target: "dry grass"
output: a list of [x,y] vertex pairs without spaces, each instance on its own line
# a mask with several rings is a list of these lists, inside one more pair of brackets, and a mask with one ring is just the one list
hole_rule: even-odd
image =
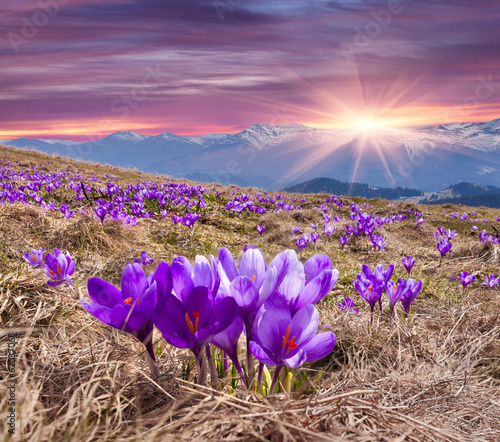
[[[86,297],[85,280],[96,275],[117,284],[124,265],[145,250],[159,262],[181,254],[193,257],[197,253],[207,253],[225,245],[236,255],[245,243],[259,244],[269,259],[286,247],[294,247],[290,228],[300,222],[302,227],[321,219],[321,214],[307,206],[301,213],[270,213],[260,218],[252,216],[228,216],[216,209],[199,222],[192,240],[188,231],[159,219],[141,220],[138,226],[131,227],[80,216],[65,221],[60,213],[44,213],[39,209],[18,205],[0,206],[0,436],[8,438],[6,423],[9,380],[6,367],[8,334],[16,331],[16,433],[12,440],[54,441],[135,440],[249,440],[296,441],[340,440],[361,441],[497,441],[500,428],[500,289],[488,291],[476,284],[462,295],[460,285],[446,278],[466,269],[482,281],[487,274],[500,274],[498,246],[480,244],[441,213],[442,208],[402,204],[388,209],[385,201],[370,202],[381,215],[414,208],[425,212],[426,223],[417,229],[412,222],[385,226],[379,231],[390,239],[386,253],[375,254],[363,240],[342,252],[336,240],[318,243],[318,252],[328,252],[340,274],[335,290],[318,305],[323,329],[334,330],[338,340],[332,355],[305,368],[296,375],[297,393],[265,397],[241,390],[231,393],[227,385],[218,391],[193,384],[181,369],[188,353],[166,346],[160,335],[155,335],[161,378],[152,381],[142,347],[130,336],[115,332],[95,320],[80,307],[69,287],[48,287],[42,274],[29,270],[21,258],[22,251],[35,247],[67,249],[78,263],[75,278]],[[392,324],[383,319],[369,327],[368,310],[355,294],[351,281],[364,263],[396,264],[395,277],[405,277],[399,258],[409,252],[417,258],[413,276],[422,279],[425,286],[416,302],[411,322],[402,321],[399,310]],[[28,154],[9,148],[3,152],[6,158],[30,164],[51,161],[47,166],[120,175],[120,183],[140,180],[140,173],[60,159],[33,152]],[[441,265],[432,235],[438,225],[459,229],[452,253]],[[363,313],[361,317],[341,313],[335,305],[349,295]],[[255,225],[262,223],[267,227],[262,239],[255,230]],[[300,259],[306,259],[315,252],[306,248]],[[490,210],[484,216],[494,220],[499,215]],[[334,209],[332,214],[347,214],[345,209]]]

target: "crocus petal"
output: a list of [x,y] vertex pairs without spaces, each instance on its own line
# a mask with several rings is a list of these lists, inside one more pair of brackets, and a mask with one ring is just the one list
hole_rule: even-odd
[[239,274],[238,270],[235,263],[234,259],[231,254],[227,248],[222,248],[219,252],[218,258],[219,262],[223,269],[229,280],[230,281],[234,280]]
[[254,357],[266,365],[271,366],[275,366],[280,364],[278,361],[255,341],[250,341],[249,346],[251,352]]
[[273,267],[269,267],[265,275],[263,280],[262,285],[259,291],[259,298],[257,303],[257,307],[260,307],[268,298],[274,291],[277,285],[278,279],[277,270]]
[[93,302],[112,309],[115,305],[123,303],[124,300],[121,292],[116,287],[109,283],[101,279],[97,278],[91,278],[87,280],[87,287],[89,295]]
[[231,282],[229,292],[231,296],[236,302],[245,314],[247,314],[255,308],[259,299],[259,293],[258,289],[256,285],[252,280],[247,277],[239,276]]
[[98,304],[99,303],[81,301],[81,304],[84,309],[93,316],[102,322],[108,325],[112,326],[111,309],[105,306]]
[[157,284],[155,280],[149,287],[142,295],[138,304],[136,304],[135,310],[139,311],[146,317],[150,318],[154,312],[156,308],[157,304]]
[[170,266],[164,262],[160,262],[156,270],[152,276],[151,283],[156,281],[157,289],[157,308],[162,305],[171,294],[172,290],[172,275],[170,270]]
[[212,270],[208,259],[203,256],[198,255],[196,258],[194,266],[193,265],[192,279],[194,286],[204,286],[212,288]]
[[294,267],[298,261],[296,254],[294,250],[285,250],[277,255],[272,261],[268,268],[275,268],[277,277],[277,287],[281,284],[286,275],[288,274],[291,263],[293,263],[291,267]]
[[121,288],[122,294],[124,299],[132,298],[132,302],[136,302],[136,300],[141,298],[148,286],[147,278],[141,265],[136,263],[132,264],[127,264],[124,269],[122,274],[121,283]]
[[287,326],[291,323],[291,317],[289,309],[285,306],[280,306],[266,302],[259,311],[253,325],[252,335],[259,344],[273,354],[278,356],[282,351],[282,340],[286,333]]
[[298,311],[294,316],[290,325],[290,334],[296,337],[296,342],[299,346],[302,342],[306,342],[316,334],[319,323],[319,317],[316,309],[313,305],[309,304]]
[[296,311],[309,304],[313,304],[317,302],[323,298],[328,292],[331,284],[332,274],[332,269],[328,270],[325,270],[316,277],[305,286],[294,301],[292,305],[294,310]]
[[216,335],[212,338],[211,343],[222,349],[226,353],[232,358],[237,358],[237,353],[238,341],[244,328],[244,324],[242,318],[237,315],[231,325],[221,332]]
[[171,266],[172,279],[173,285],[173,290],[178,299],[184,303],[188,295],[194,287],[191,277],[192,275],[192,266],[190,262],[186,258],[181,256],[174,259]]
[[292,356],[288,358],[283,360],[284,365],[288,366],[290,368],[296,368],[304,364],[307,360],[307,356],[306,352],[302,349],[300,349]]
[[235,319],[237,312],[237,304],[233,298],[228,297],[223,299],[214,306],[213,310],[208,322],[214,324],[219,324],[219,331],[223,331],[231,325]]
[[315,278],[325,270],[332,270],[332,262],[328,255],[324,254],[325,255],[315,255],[307,261],[304,265],[305,278],[307,283]]
[[199,314],[198,327],[200,329],[205,327],[212,312],[213,306],[213,296],[211,290],[206,287],[195,287],[187,296],[185,304],[185,311],[193,321],[194,316],[193,313]]
[[302,348],[307,355],[307,362],[312,361],[320,359],[328,355],[333,349],[336,342],[336,337],[334,333],[330,331],[327,331],[316,335],[303,346]]
[[173,340],[179,340],[190,345],[182,346],[182,348],[188,348],[192,346],[193,340],[188,328],[185,317],[186,310],[180,301],[175,296],[170,296],[165,302],[162,307],[157,310],[153,315],[153,322],[157,329],[162,332],[165,339],[173,345],[176,345]]
[[261,287],[262,283],[266,269],[266,263],[261,251],[258,249],[249,249],[244,253],[240,263],[240,276],[245,276],[254,281],[257,287]]

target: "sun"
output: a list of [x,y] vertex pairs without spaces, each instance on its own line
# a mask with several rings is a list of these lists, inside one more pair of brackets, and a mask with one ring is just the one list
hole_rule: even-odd
[[382,122],[383,121],[379,121],[371,119],[362,119],[355,122],[354,122],[353,126],[355,126],[355,129],[361,132],[374,132],[383,128],[387,125]]

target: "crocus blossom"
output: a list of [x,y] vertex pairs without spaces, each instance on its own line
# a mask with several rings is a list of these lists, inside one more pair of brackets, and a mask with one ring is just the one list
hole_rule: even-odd
[[50,279],[47,283],[52,286],[57,286],[64,283],[70,286],[74,286],[70,276],[74,273],[75,268],[75,264],[71,259],[69,253],[64,254],[58,249],[54,249],[54,254],[48,253],[45,259],[45,267],[44,269],[46,274]]
[[342,311],[345,312],[353,312],[359,314],[359,310],[354,309],[354,303],[352,299],[350,298],[345,298],[342,302],[338,304],[338,308]]
[[484,285],[485,285],[489,288],[487,289],[491,289],[500,283],[500,276],[496,278],[495,277],[493,274],[485,278],[485,282],[481,284]]
[[415,259],[409,255],[405,258],[402,258],[402,263],[408,273],[408,275],[410,275],[412,267],[413,267],[415,263]]
[[468,275],[470,274],[466,271],[462,272],[460,272],[459,275],[463,288],[463,292],[465,292],[466,287],[475,280],[475,276],[473,275]]
[[136,263],[126,265],[122,273],[120,290],[111,284],[99,278],[90,278],[87,282],[87,289],[92,302],[81,302],[84,309],[102,322],[117,329],[122,330],[131,334],[144,344],[152,360],[155,361],[152,343],[153,322],[152,317],[158,302],[158,284],[154,277],[152,283],[149,283],[142,267]]
[[291,368],[296,368],[308,361],[313,361],[325,357],[333,350],[336,340],[334,333],[330,331],[316,334],[319,324],[318,313],[313,305],[306,305],[292,316],[291,312],[286,305],[274,303],[265,303],[259,311],[254,324],[250,349],[253,355],[264,364],[271,366],[278,366],[285,365]]
[[418,282],[412,279],[407,279],[405,286],[405,290],[401,297],[401,302],[404,308],[406,317],[408,317],[410,310],[411,305],[420,292],[422,287],[422,281],[419,280]]
[[452,244],[449,242],[448,241],[447,237],[442,237],[437,244],[437,248],[441,255],[441,259],[451,250]]
[[148,256],[147,252],[143,251],[142,253],[141,251],[141,258],[136,258],[135,257],[134,262],[144,265],[143,266],[154,263],[154,260]]
[[229,327],[233,322],[237,314],[237,307],[233,298],[226,297],[215,303],[212,291],[203,285],[192,289],[187,296],[183,304],[176,296],[170,296],[154,314],[153,319],[155,325],[162,333],[166,341],[179,348],[190,348],[198,359],[201,351],[212,338]]
[[258,225],[257,224],[256,229],[261,236],[262,236],[263,233],[265,229],[265,226],[263,225]]
[[23,252],[23,259],[30,265],[32,269],[37,268],[43,267],[44,266],[43,259],[44,253],[43,248],[38,249],[40,250],[32,249],[31,253],[27,252]]

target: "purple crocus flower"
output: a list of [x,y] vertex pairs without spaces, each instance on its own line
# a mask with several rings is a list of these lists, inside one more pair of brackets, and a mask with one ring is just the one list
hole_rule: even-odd
[[282,261],[285,262],[286,270],[282,282],[278,285],[273,297],[280,298],[283,303],[289,306],[292,315],[305,306],[309,304],[315,304],[330,292],[336,284],[339,274],[338,270],[333,269],[332,262],[328,255],[315,255],[308,260],[303,264],[298,260],[297,256],[293,250],[288,250],[277,256],[283,256]]
[[163,293],[158,296],[161,290],[171,288],[171,284],[165,279],[170,277],[168,273],[163,271],[169,266],[162,263],[153,277],[150,285],[142,268],[138,263],[125,265],[121,279],[121,290],[100,278],[90,278],[87,282],[87,289],[92,302],[81,301],[83,308],[92,315],[107,325],[131,334],[144,344],[151,359],[155,361],[154,351],[152,346],[153,326],[152,316],[162,295],[171,298],[170,293]]
[[405,286],[405,290],[401,297],[401,302],[404,308],[405,312],[405,317],[408,317],[410,310],[411,305],[420,292],[422,287],[422,281],[419,280],[418,282],[412,279],[407,279]]
[[310,236],[311,241],[315,244],[316,244],[316,242],[319,238],[320,235],[316,233],[312,233]]
[[377,248],[382,251],[385,251],[385,248],[384,248],[387,243],[387,240],[383,240],[385,239],[380,235],[372,235],[370,238],[370,239],[375,252]]
[[175,216],[174,214],[171,219],[174,224],[177,224],[181,222],[182,218],[179,216]]
[[136,263],[142,264],[144,266],[154,263],[154,260],[148,256],[147,252],[143,251],[142,253],[141,251],[141,258],[135,258],[134,261]]
[[293,227],[292,232],[292,233],[296,234],[300,234],[301,235],[303,233],[300,228],[300,224],[297,226]]
[[256,228],[260,235],[261,237],[265,229],[265,226],[263,225],[257,225]]
[[485,285],[489,288],[487,289],[491,289],[500,283],[500,277],[496,278],[493,274],[488,277],[485,278],[485,282],[481,284],[484,285]]
[[451,231],[449,228],[448,230],[444,231],[444,235],[450,240],[456,237],[457,235],[456,231],[455,230]]
[[[265,303],[259,311],[254,324],[250,349],[253,355],[261,362],[270,366],[280,366],[285,365],[290,368],[297,368],[306,362],[320,359],[326,356],[333,350],[336,340],[334,333],[330,331],[316,334],[319,324],[318,313],[313,305],[306,305],[292,316],[287,306],[277,303]],[[270,391],[274,390],[272,385]]]
[[442,237],[437,244],[437,248],[439,251],[441,255],[441,259],[451,250],[452,244],[449,242],[447,237]]
[[418,226],[419,226],[425,223],[425,219],[423,218],[419,218],[419,216],[416,216],[415,218],[417,225]]
[[107,210],[106,208],[102,206],[99,206],[95,208],[95,215],[101,219],[101,220],[102,225],[107,214]]
[[199,218],[200,214],[187,213],[186,215],[182,217],[181,222],[184,226],[188,227],[191,231],[192,229],[193,231],[194,225]]
[[387,270],[384,270],[382,265],[378,265],[373,273],[365,263],[361,272],[357,276],[356,280],[353,282],[357,292],[361,296],[367,301],[370,306],[372,315],[371,318],[371,324],[373,321],[373,314],[376,303],[379,302],[380,309],[382,312],[381,303],[381,297],[386,285],[393,273],[394,265],[387,266]]
[[199,361],[203,349],[215,336],[229,327],[235,319],[237,314],[237,305],[232,297],[226,297],[216,302],[211,290],[203,285],[190,290],[183,304],[176,296],[170,296],[160,308],[153,315],[154,324],[161,332],[166,341],[177,348],[190,348]]
[[348,237],[345,235],[341,236],[340,235],[338,239],[341,245],[341,246],[343,250],[348,241]]
[[475,280],[475,276],[473,275],[468,275],[470,274],[466,271],[462,272],[460,272],[459,275],[461,282],[463,286],[463,292],[465,292],[466,287]]
[[390,303],[390,316],[393,317],[394,308],[396,304],[402,297],[405,293],[407,289],[406,286],[406,281],[399,278],[397,284],[392,281],[387,282],[386,287],[386,291],[388,295]]
[[296,245],[299,252],[300,252],[305,248],[306,248],[310,241],[310,237],[309,235],[305,235],[303,236],[302,236],[296,240]]
[[64,254],[58,249],[54,249],[54,254],[48,253],[45,259],[45,273],[51,279],[47,282],[51,286],[57,286],[64,283],[70,286],[74,286],[71,277],[75,269],[75,263],[71,260],[70,253]]
[[327,236],[328,237],[329,237],[334,233],[335,229],[335,227],[333,227],[329,222],[324,225],[324,231]]
[[197,255],[193,266],[186,257],[180,256],[174,259],[170,268],[172,273],[173,293],[184,305],[188,295],[194,288],[203,286],[208,287],[214,294],[218,293],[220,281],[218,274],[216,270],[218,262],[210,255],[214,269],[213,271],[209,261],[205,256]]
[[408,273],[408,275],[410,275],[412,267],[413,267],[415,263],[415,259],[409,255],[405,258],[402,258],[402,263]]
[[29,264],[32,269],[37,268],[44,267],[43,259],[44,253],[43,248],[41,248],[37,251],[36,249],[32,249],[31,253],[27,252],[24,252],[23,255],[24,260]]
[[166,219],[166,215],[167,216],[169,212],[166,210],[161,210],[160,213],[164,219],[165,217]]
[[350,298],[346,298],[339,304],[338,305],[339,309],[344,312],[353,312],[359,314],[359,311],[355,309],[354,308],[354,303],[352,299]]
[[309,225],[313,230],[317,230],[318,226],[318,223],[316,222],[312,222],[314,223],[310,223]]

